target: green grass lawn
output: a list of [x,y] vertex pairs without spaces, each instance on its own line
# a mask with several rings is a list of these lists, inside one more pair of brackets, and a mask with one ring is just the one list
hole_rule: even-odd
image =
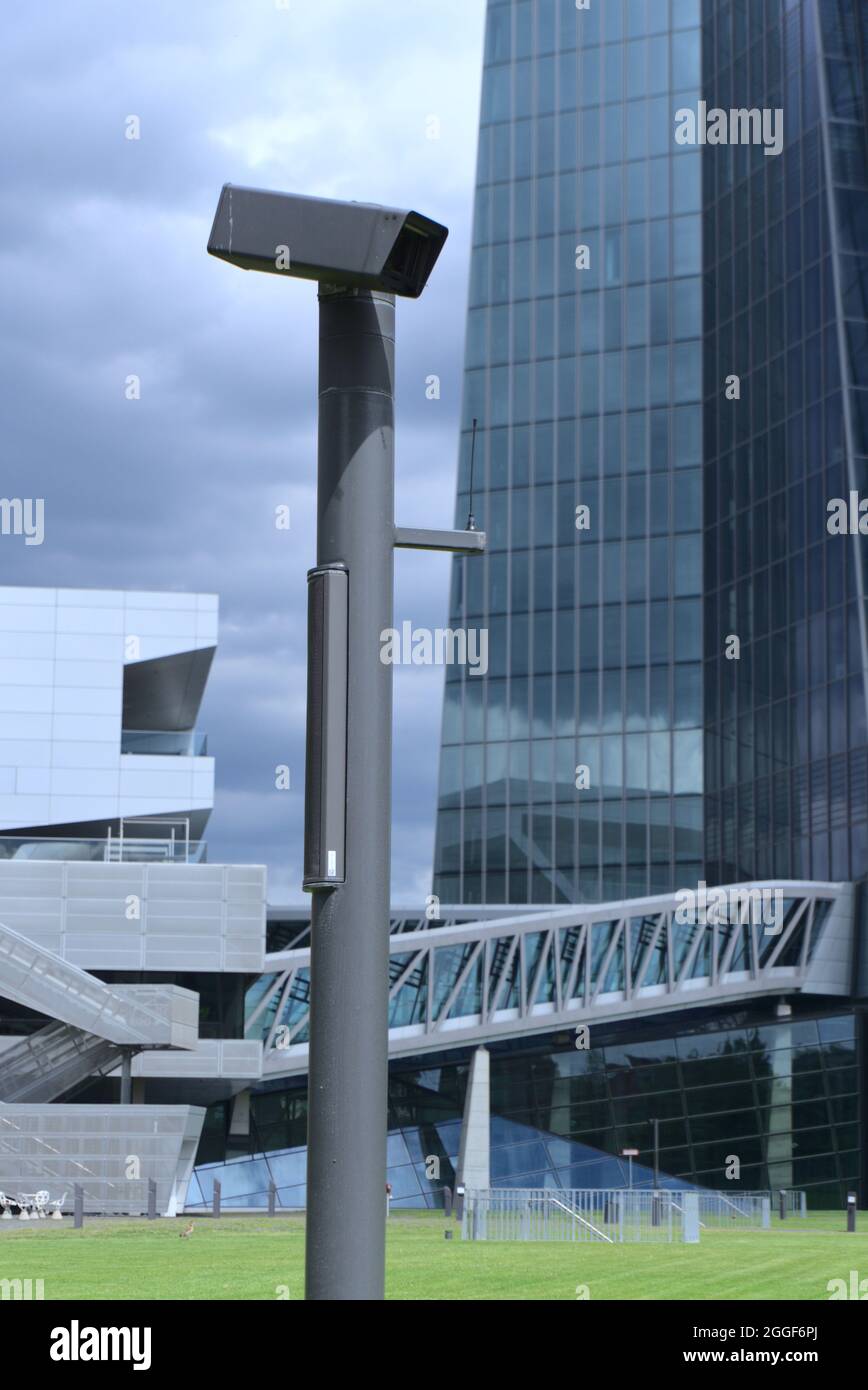
[[[868,1280],[868,1217],[859,1214],[864,1233],[845,1235],[843,1212],[794,1217],[766,1232],[705,1232],[699,1246],[577,1243],[463,1243],[453,1222],[454,1239],[444,1240],[444,1216],[432,1213],[392,1214],[388,1230],[387,1297],[408,1300],[576,1300],[578,1285],[588,1285],[590,1299],[658,1300],[829,1299],[828,1280],[849,1278],[852,1269]],[[303,1297],[304,1228],[301,1217],[197,1219],[191,1239],[178,1239],[187,1220],[88,1220],[79,1232],[68,1222],[0,1223],[0,1279],[43,1279],[46,1300],[97,1299],[262,1300]]]

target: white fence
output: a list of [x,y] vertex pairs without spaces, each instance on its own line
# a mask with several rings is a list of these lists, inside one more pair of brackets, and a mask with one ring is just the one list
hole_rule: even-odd
[[[701,1229],[711,1230],[756,1229],[768,1229],[770,1224],[771,1204],[767,1193],[748,1193],[698,1192],[697,1196]],[[679,1201],[685,1194],[671,1193],[673,1200]]]
[[600,1243],[698,1241],[700,1224],[697,1193],[611,1189],[495,1189],[466,1193],[462,1221],[462,1239],[496,1241],[563,1241]]
[[766,1197],[770,1199],[772,1215],[776,1217],[780,1215],[781,1195],[784,1199],[784,1210],[787,1216],[795,1215],[803,1218],[807,1217],[807,1195],[804,1190],[790,1189],[773,1189],[747,1194],[753,1196]]

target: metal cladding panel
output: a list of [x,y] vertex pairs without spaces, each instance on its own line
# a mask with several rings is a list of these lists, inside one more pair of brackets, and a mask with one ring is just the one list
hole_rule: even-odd
[[856,902],[855,885],[841,883],[838,895],[831,905],[828,917],[820,931],[808,970],[805,988],[818,993],[845,993],[856,987],[852,980],[854,953],[854,934],[858,928],[855,920]]
[[[156,1180],[158,1210],[172,1216],[182,1208],[206,1111],[192,1106],[34,1105],[0,1105],[0,1190],[12,1194],[48,1189],[52,1200],[65,1197],[63,1210],[72,1210],[74,1183],[82,1184],[86,1213],[141,1214],[147,1211],[148,1178]],[[131,1156],[138,1159],[138,1178],[129,1178]]]
[[134,1077],[201,1079],[236,1079],[248,1081],[260,1080],[262,1072],[262,1044],[256,1040],[204,1039],[189,1053],[174,1052],[170,1053],[150,1052],[141,1053],[133,1061],[132,1072]]
[[252,948],[242,940],[235,944],[229,937],[226,942],[225,967],[226,972],[248,973],[261,971],[262,966],[262,953],[257,949]]
[[264,867],[197,864],[51,863],[0,861],[0,920],[44,948],[87,970],[258,971],[263,968],[266,912]]
[[154,1027],[153,1045],[190,1050],[196,1048],[199,1040],[199,996],[197,992],[175,985],[140,984],[136,985],[117,985],[113,987],[116,993],[147,1009],[162,1020],[164,1028]]

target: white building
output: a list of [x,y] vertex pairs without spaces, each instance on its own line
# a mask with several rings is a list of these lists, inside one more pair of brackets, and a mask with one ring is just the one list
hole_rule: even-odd
[[142,1211],[154,1195],[161,1210],[175,1212],[184,1200],[208,1103],[236,1095],[262,1076],[262,1042],[243,1038],[245,986],[263,970],[266,920],[264,866],[207,864],[202,836],[214,801],[214,764],[195,725],[217,642],[217,597],[210,595],[0,587],[0,1189],[16,1208],[41,1189],[70,1205],[74,1184],[80,1184],[88,1210]]
[[[214,765],[194,727],[217,642],[218,601],[216,595],[0,587],[0,833],[9,837],[104,837],[108,830],[142,836],[141,818],[173,818],[176,837],[199,840],[213,805]],[[6,853],[28,855],[27,848],[9,843]]]

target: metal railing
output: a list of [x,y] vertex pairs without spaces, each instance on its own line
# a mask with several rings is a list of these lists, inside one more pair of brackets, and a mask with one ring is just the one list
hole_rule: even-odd
[[[698,1192],[698,1200],[700,1227],[706,1230],[761,1229],[768,1227],[771,1204],[767,1193],[748,1193]],[[679,1201],[682,1194],[672,1193],[673,1200]]]
[[0,837],[0,860],[52,862],[198,863],[204,861],[206,842],[171,836],[152,838],[115,835],[101,838],[59,837]]
[[695,1193],[617,1189],[493,1189],[465,1194],[462,1222],[462,1238],[472,1240],[503,1241],[560,1241],[605,1243],[695,1241],[699,1234]]
[[780,1214],[781,1195],[784,1199],[784,1208],[787,1215],[795,1215],[803,1218],[807,1218],[807,1194],[805,1190],[793,1189],[770,1189],[744,1194],[756,1197],[764,1197],[770,1200],[772,1215],[776,1217]]

